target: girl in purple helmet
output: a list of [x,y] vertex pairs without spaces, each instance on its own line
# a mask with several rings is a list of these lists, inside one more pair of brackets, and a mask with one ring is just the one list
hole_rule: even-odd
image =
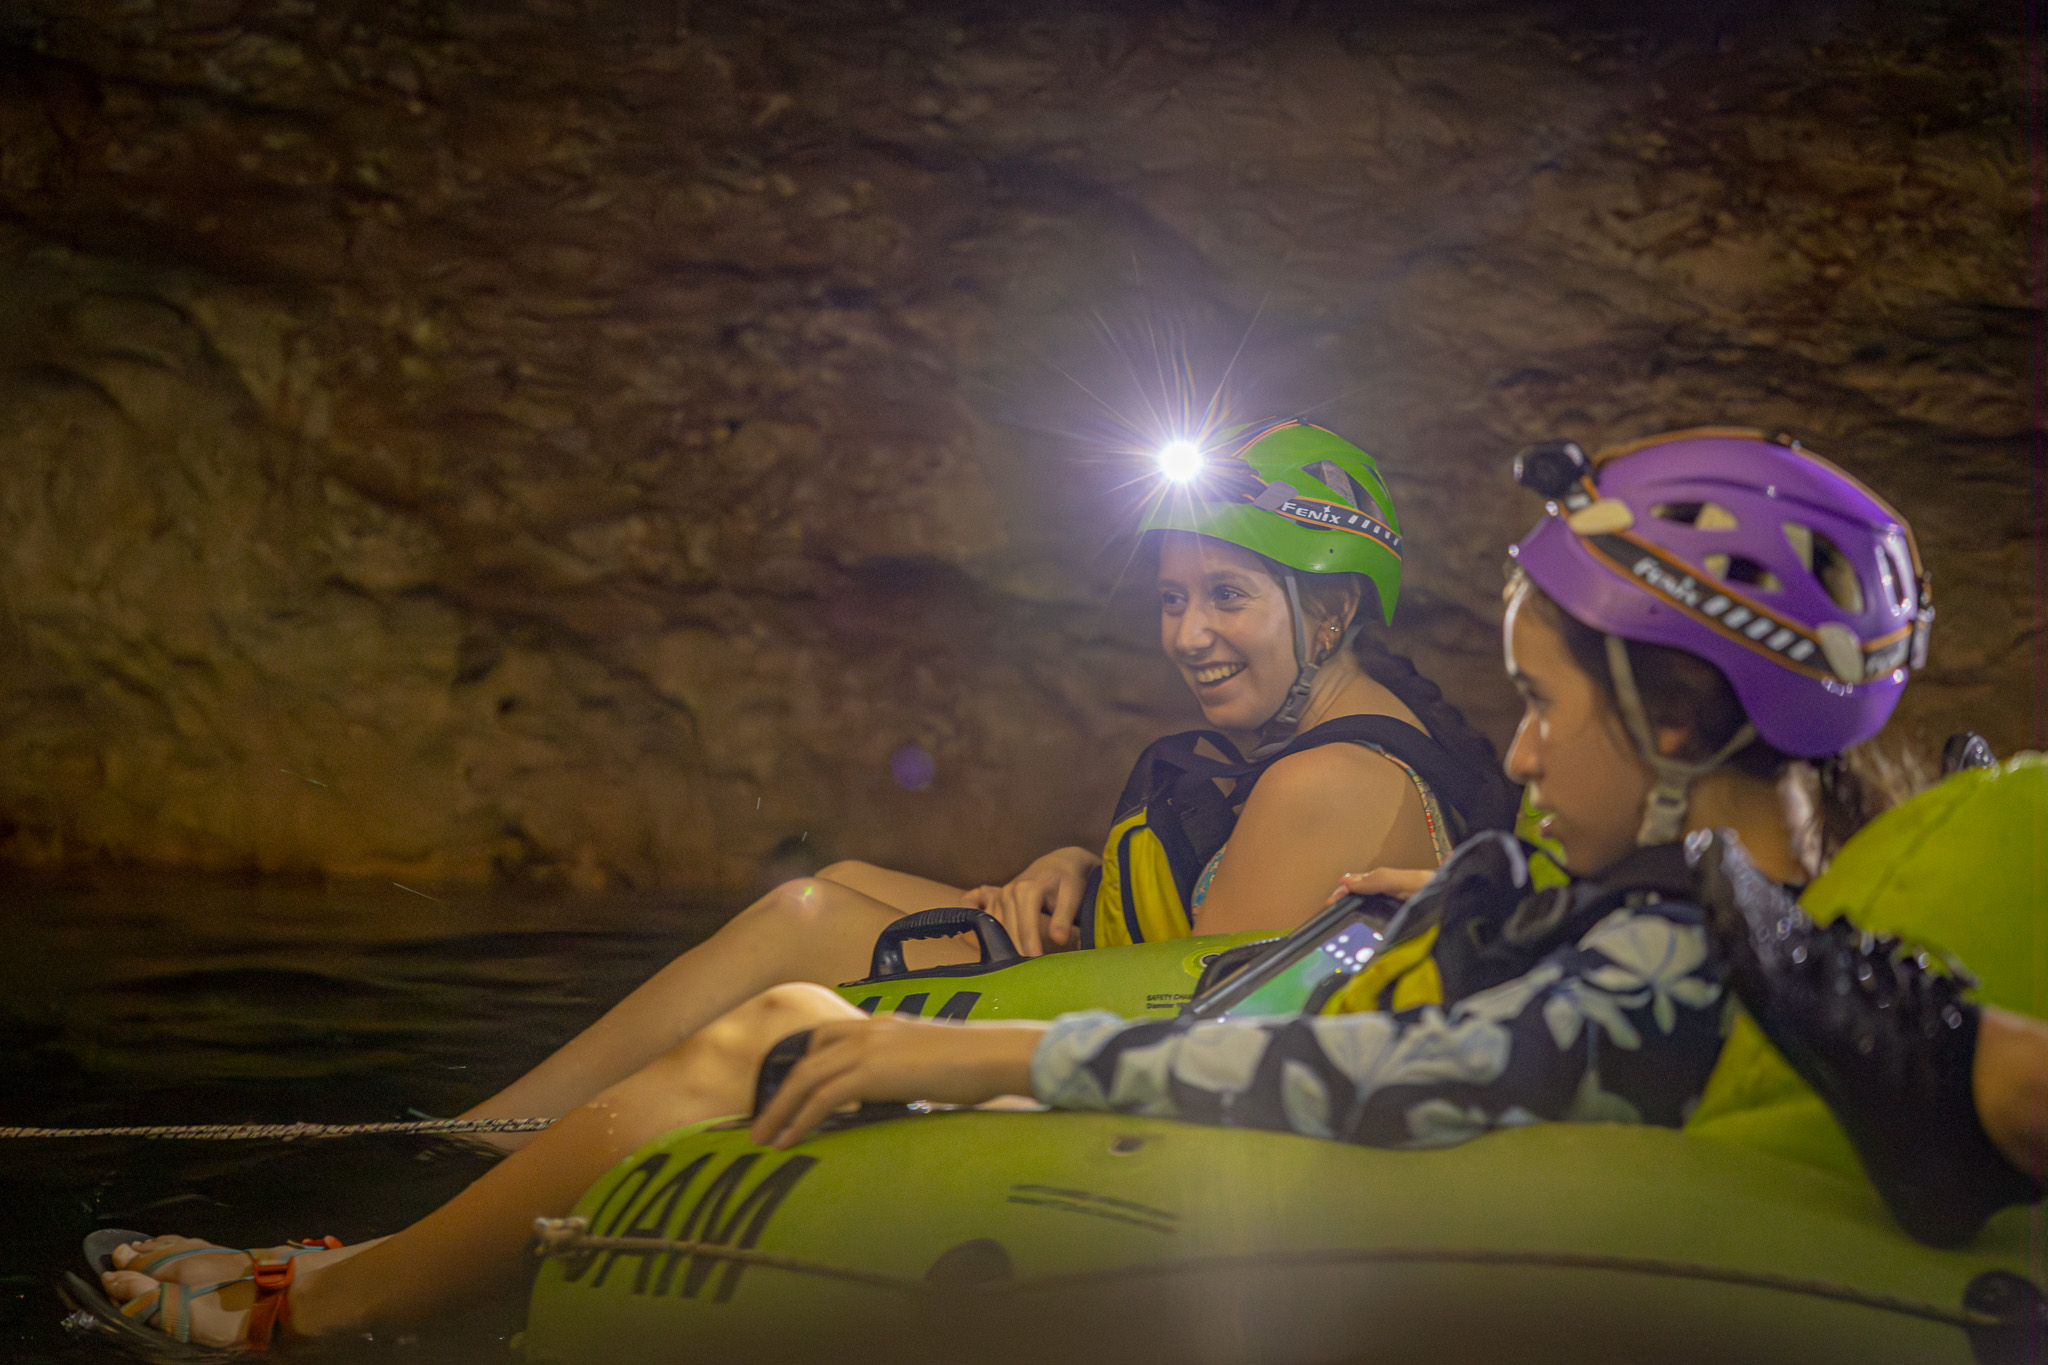
[[[1588,459],[1564,443],[1529,451],[1518,472],[1548,500],[1546,518],[1518,547],[1503,633],[1507,667],[1526,705],[1506,769],[1532,793],[1574,876],[1564,886],[1535,887],[1522,845],[1498,832],[1472,837],[1408,900],[1377,956],[1316,1011],[1296,1017],[1132,1022],[1093,1012],[1042,1024],[962,1025],[866,1016],[821,987],[781,985],[738,1007],[641,1072],[576,1110],[423,1221],[378,1244],[277,1256],[269,1295],[182,1296],[198,1340],[240,1340],[252,1311],[278,1314],[293,1275],[295,1329],[314,1335],[423,1317],[448,1299],[517,1282],[533,1218],[558,1214],[617,1161],[663,1131],[747,1108],[769,1050],[799,1058],[755,1114],[755,1139],[788,1147],[834,1110],[860,1099],[971,1103],[1027,1092],[1052,1105],[1272,1128],[1391,1147],[1443,1147],[1500,1127],[1547,1121],[1685,1122],[1719,1057],[1730,990],[1842,1118],[1880,1190],[1910,1232],[1940,1245],[1965,1241],[1997,1207],[2034,1200],[2048,1094],[2048,1029],[1963,999],[1955,982],[1850,929],[1813,927],[1787,894],[1859,813],[1845,798],[1849,751],[1880,730],[1923,651],[1932,608],[1906,523],[1852,478],[1801,449],[1735,431],[1682,432]],[[158,1273],[165,1281],[241,1272],[242,1262],[196,1252]],[[110,1296],[146,1312],[159,1280],[128,1270],[105,1277]],[[1782,799],[1809,768],[1820,772],[1833,823]],[[1386,891],[1401,873],[1346,879],[1351,891]],[[177,1250],[173,1238],[115,1258]]]

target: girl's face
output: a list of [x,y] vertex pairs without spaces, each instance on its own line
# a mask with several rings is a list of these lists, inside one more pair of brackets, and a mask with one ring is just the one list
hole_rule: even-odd
[[1504,621],[1505,668],[1524,700],[1524,712],[1504,764],[1510,778],[1526,786],[1531,803],[1547,812],[1541,828],[1562,845],[1568,865],[1581,873],[1598,872],[1632,851],[1652,777],[1597,682],[1575,663],[1560,633],[1529,607],[1531,591],[1524,585],[1511,595]]
[[1290,609],[1285,589],[1256,554],[1230,543],[1190,533],[1172,533],[1163,538],[1157,582],[1160,596],[1162,645],[1200,704],[1206,721],[1219,730],[1244,734],[1255,731],[1277,712],[1297,674]]

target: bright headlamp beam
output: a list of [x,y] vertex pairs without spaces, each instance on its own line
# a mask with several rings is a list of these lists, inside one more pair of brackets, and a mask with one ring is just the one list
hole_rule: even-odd
[[1174,482],[1185,482],[1192,479],[1201,471],[1203,465],[1202,452],[1195,442],[1185,439],[1177,439],[1168,442],[1159,449],[1157,456],[1158,467],[1162,476]]

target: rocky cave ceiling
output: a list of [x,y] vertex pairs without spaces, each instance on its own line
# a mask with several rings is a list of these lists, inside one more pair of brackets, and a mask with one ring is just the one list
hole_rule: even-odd
[[[7,856],[729,891],[783,841],[967,880],[1001,877],[1054,841],[1091,841],[1137,746],[1189,717],[1126,563],[1109,416],[1159,399],[1179,356],[1203,386],[1237,353],[1231,395],[1242,411],[1309,411],[1383,458],[1412,547],[1397,641],[1497,738],[1512,722],[1494,642],[1502,547],[1537,511],[1503,472],[1518,444],[1557,433],[1595,442],[1708,421],[1794,432],[1910,509],[1937,584],[1935,658],[1897,725],[1926,738],[1968,723],[2007,749],[2037,739],[2030,347],[2041,337],[2039,260],[2030,260],[2023,44],[1994,7],[1719,4],[1643,29],[1625,5],[974,4],[950,1],[17,0],[0,15],[0,819]],[[936,759],[928,790],[900,789],[889,757],[914,743]]]

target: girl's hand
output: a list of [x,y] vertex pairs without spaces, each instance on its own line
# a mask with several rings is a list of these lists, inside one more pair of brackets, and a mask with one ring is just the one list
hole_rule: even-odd
[[1434,874],[1434,869],[1377,868],[1367,872],[1343,874],[1338,884],[1325,901],[1325,909],[1346,895],[1386,895],[1405,902],[1424,886]]
[[755,1119],[750,1133],[755,1142],[784,1149],[797,1143],[831,1113],[859,1101],[924,1101],[969,1105],[1011,1094],[1030,1095],[1030,1067],[1044,1025],[960,1025],[885,1017],[816,1026],[806,1056],[794,1066],[769,1104]]
[[1004,924],[1019,952],[1029,958],[1053,949],[1073,946],[1075,921],[1080,911],[1088,876],[1101,862],[1095,854],[1081,847],[1066,847],[1041,856],[1004,887],[979,889],[993,893],[973,907],[985,910]]

